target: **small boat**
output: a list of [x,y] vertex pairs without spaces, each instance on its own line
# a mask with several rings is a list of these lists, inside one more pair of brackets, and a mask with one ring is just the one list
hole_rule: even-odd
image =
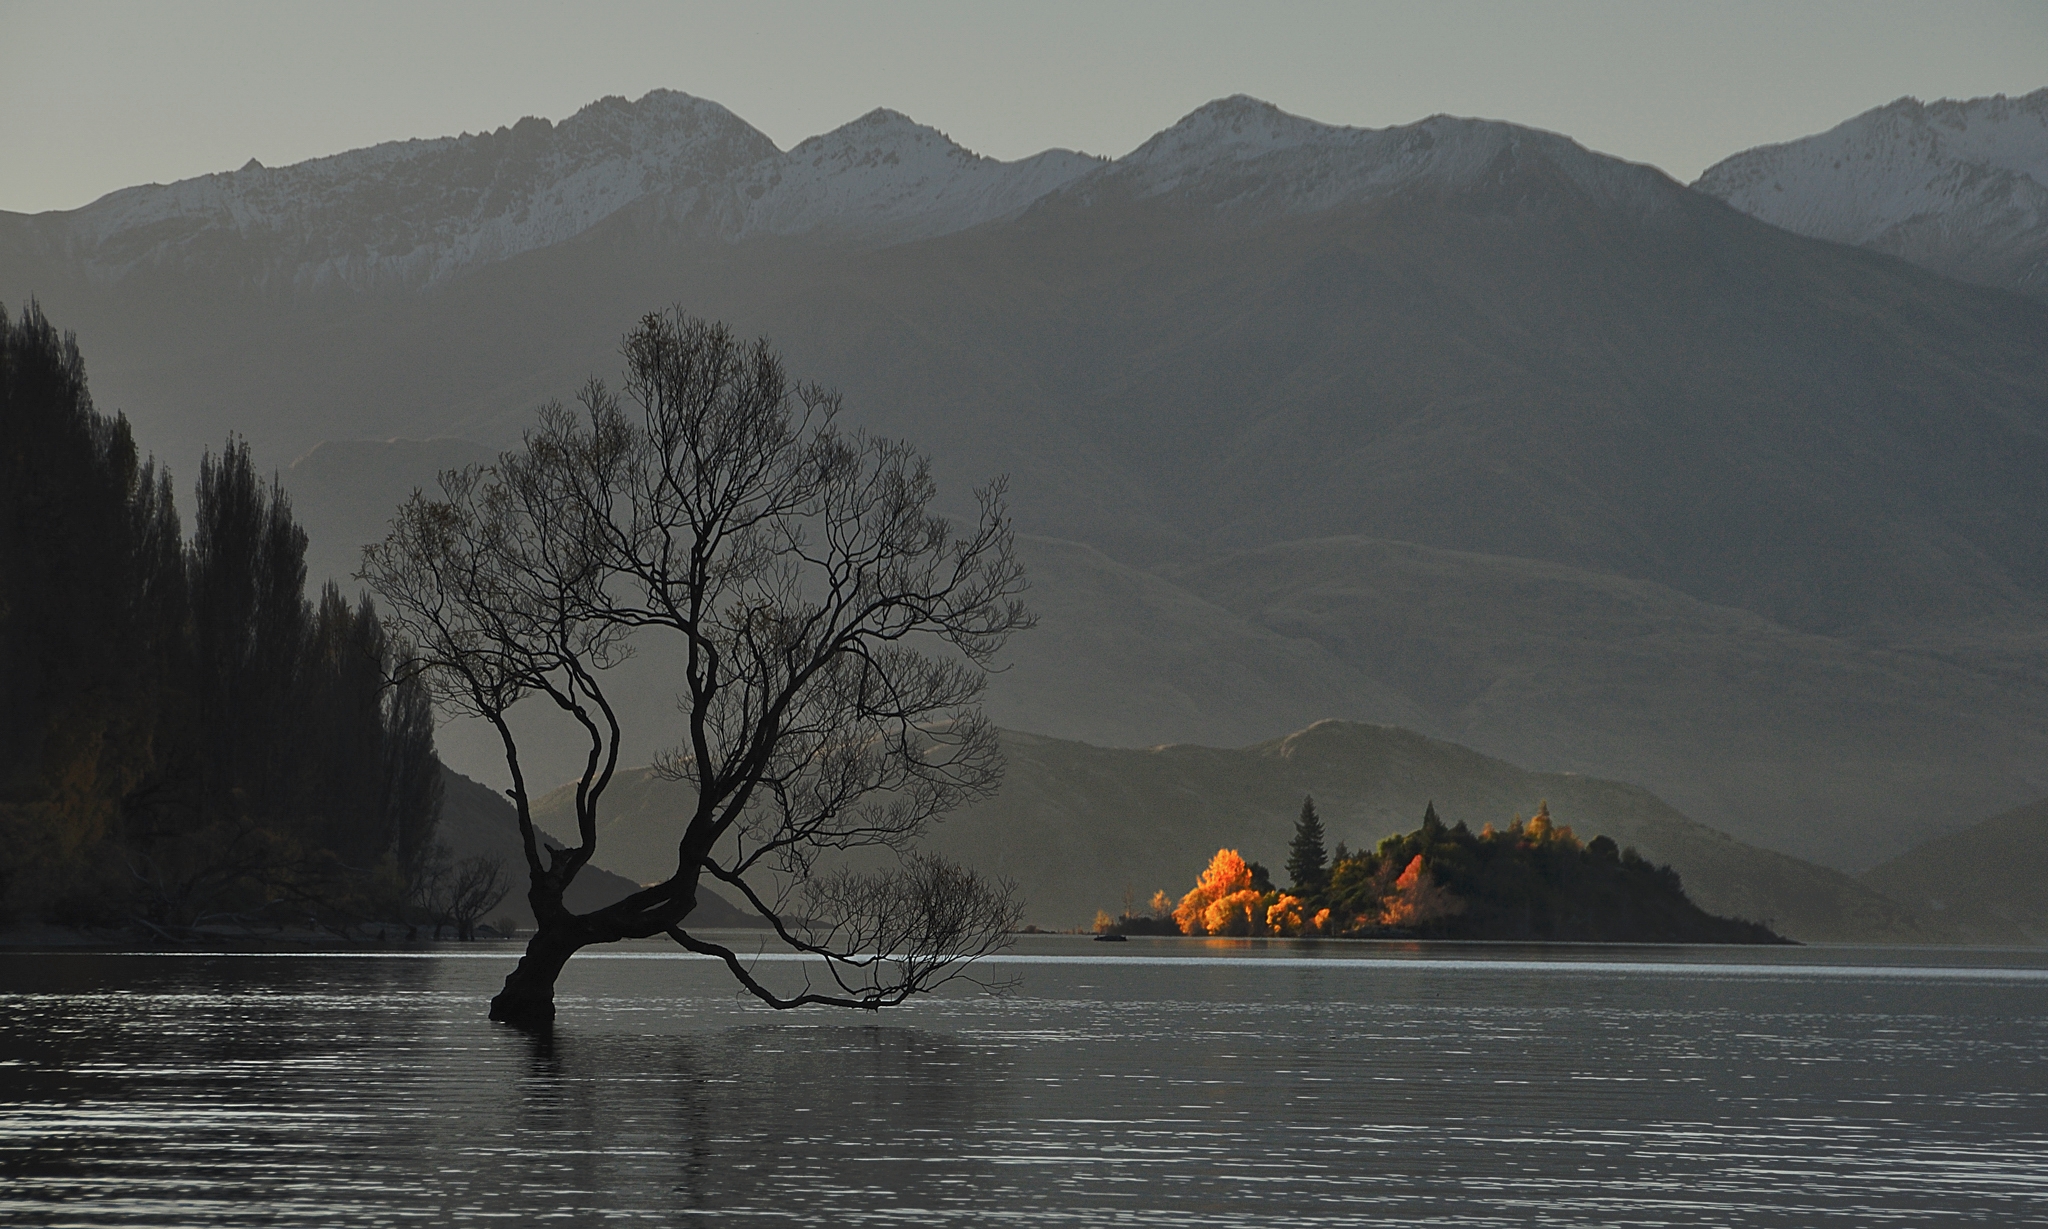
[[1105,933],[1094,935],[1094,941],[1099,942],[1127,942],[1126,936],[1120,933]]

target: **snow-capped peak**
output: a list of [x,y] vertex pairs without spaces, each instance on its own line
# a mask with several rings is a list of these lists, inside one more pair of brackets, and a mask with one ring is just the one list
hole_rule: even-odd
[[1767,222],[1804,235],[1883,250],[1960,278],[2048,295],[2048,88],[2015,99],[2003,96],[1926,104],[1908,97],[1860,115],[1816,136],[1745,151],[1709,168],[1693,186]]
[[2001,95],[1962,102],[1942,100],[1923,106],[1908,98],[1892,105],[1897,108],[1917,107],[1926,126],[1937,134],[1951,156],[2026,175],[2038,183],[2048,187],[2048,87],[2017,99]]
[[1126,168],[1178,166],[1192,162],[1208,165],[1251,160],[1276,151],[1296,147],[1344,130],[1289,114],[1273,104],[1241,94],[1206,103],[1117,162]]
[[1290,213],[1311,212],[1417,185],[1459,190],[1542,163],[1590,194],[1612,201],[1655,208],[1674,187],[1658,172],[1597,155],[1561,136],[1507,123],[1439,115],[1408,125],[1377,129],[1329,125],[1287,113],[1269,103],[1240,95],[1207,103],[1073,191],[1086,192],[1115,185],[1144,197],[1175,193],[1220,205],[1254,205]]
[[337,282],[358,288],[436,282],[460,270],[568,239],[642,196],[654,193],[696,193],[777,152],[768,138],[717,103],[670,91],[654,91],[636,102],[614,97],[593,102],[559,125],[532,116],[489,133],[389,143],[274,169],[251,160],[239,171],[121,190],[76,211],[35,219],[58,224],[58,245],[81,261],[95,280],[116,280],[139,268],[209,260],[223,242],[241,242],[258,255],[258,280],[306,289]]
[[1100,165],[1097,160],[1059,149],[1010,164],[974,154],[938,131],[894,111],[879,108],[835,130],[803,141],[786,154],[752,167],[736,184],[745,210],[742,234],[784,234],[837,231],[899,241],[952,232],[1017,211],[1052,189]]
[[338,284],[357,289],[430,285],[478,266],[571,239],[640,199],[658,198],[665,216],[691,219],[691,233],[712,240],[827,230],[873,242],[896,242],[954,231],[1014,212],[1101,162],[1058,149],[1011,164],[982,157],[896,112],[880,109],[783,153],[767,137],[716,103],[672,91],[653,91],[637,101],[605,97],[558,124],[534,116],[488,133],[388,143],[275,169],[252,159],[239,170],[115,192],[79,210],[14,219],[42,245],[77,263],[93,281],[116,282],[143,268],[200,266],[218,261],[227,249],[257,284],[303,290]]

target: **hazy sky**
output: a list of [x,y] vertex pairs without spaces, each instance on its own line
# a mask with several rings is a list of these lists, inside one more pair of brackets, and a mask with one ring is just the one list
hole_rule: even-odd
[[1208,99],[1245,92],[1319,121],[1379,127],[1444,112],[1510,120],[1562,132],[1597,150],[1658,165],[1683,181],[1738,149],[1812,133],[1891,99],[2017,94],[2048,86],[2048,2],[1654,3],[1081,3],[976,4],[666,3],[56,3],[0,1],[0,210],[72,208],[115,188],[236,168],[252,156],[273,166],[382,141],[499,127],[531,113],[559,120],[597,97],[672,87],[721,102],[785,147],[883,105],[902,111],[982,153],[1008,159],[1059,146],[1118,156]]

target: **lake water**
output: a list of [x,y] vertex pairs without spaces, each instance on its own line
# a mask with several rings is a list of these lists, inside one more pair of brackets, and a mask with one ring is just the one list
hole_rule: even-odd
[[395,955],[226,956],[27,953],[0,956],[0,1225],[284,1225],[741,1223],[843,1225],[2048,1225],[2048,955],[1860,949],[1687,949],[1147,941],[1029,939],[989,972],[1019,981],[1004,997],[948,993],[871,1019],[818,1009],[778,1014],[739,998],[719,966],[655,949],[589,953],[571,962],[547,1040],[486,1023],[482,1010],[515,954],[507,945]]

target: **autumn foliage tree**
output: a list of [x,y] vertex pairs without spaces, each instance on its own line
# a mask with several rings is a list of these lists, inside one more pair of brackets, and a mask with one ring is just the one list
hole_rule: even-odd
[[1172,915],[1181,933],[1191,935],[1501,938],[1705,942],[1780,942],[1762,925],[1708,915],[1685,897],[1677,874],[1602,836],[1583,844],[1570,827],[1556,822],[1543,802],[1532,817],[1474,834],[1462,823],[1445,826],[1431,803],[1416,831],[1388,836],[1369,852],[1340,852],[1323,888],[1282,893],[1256,882],[1256,867],[1234,850],[1220,849]]
[[1424,855],[1418,853],[1412,857],[1382,898],[1378,919],[1379,925],[1399,929],[1422,928],[1464,912],[1464,902],[1446,889],[1426,868]]
[[1265,911],[1262,892],[1254,885],[1254,870],[1235,850],[1220,849],[1199,878],[1196,887],[1183,896],[1174,911],[1174,920],[1185,934],[1244,935],[1263,925]]

